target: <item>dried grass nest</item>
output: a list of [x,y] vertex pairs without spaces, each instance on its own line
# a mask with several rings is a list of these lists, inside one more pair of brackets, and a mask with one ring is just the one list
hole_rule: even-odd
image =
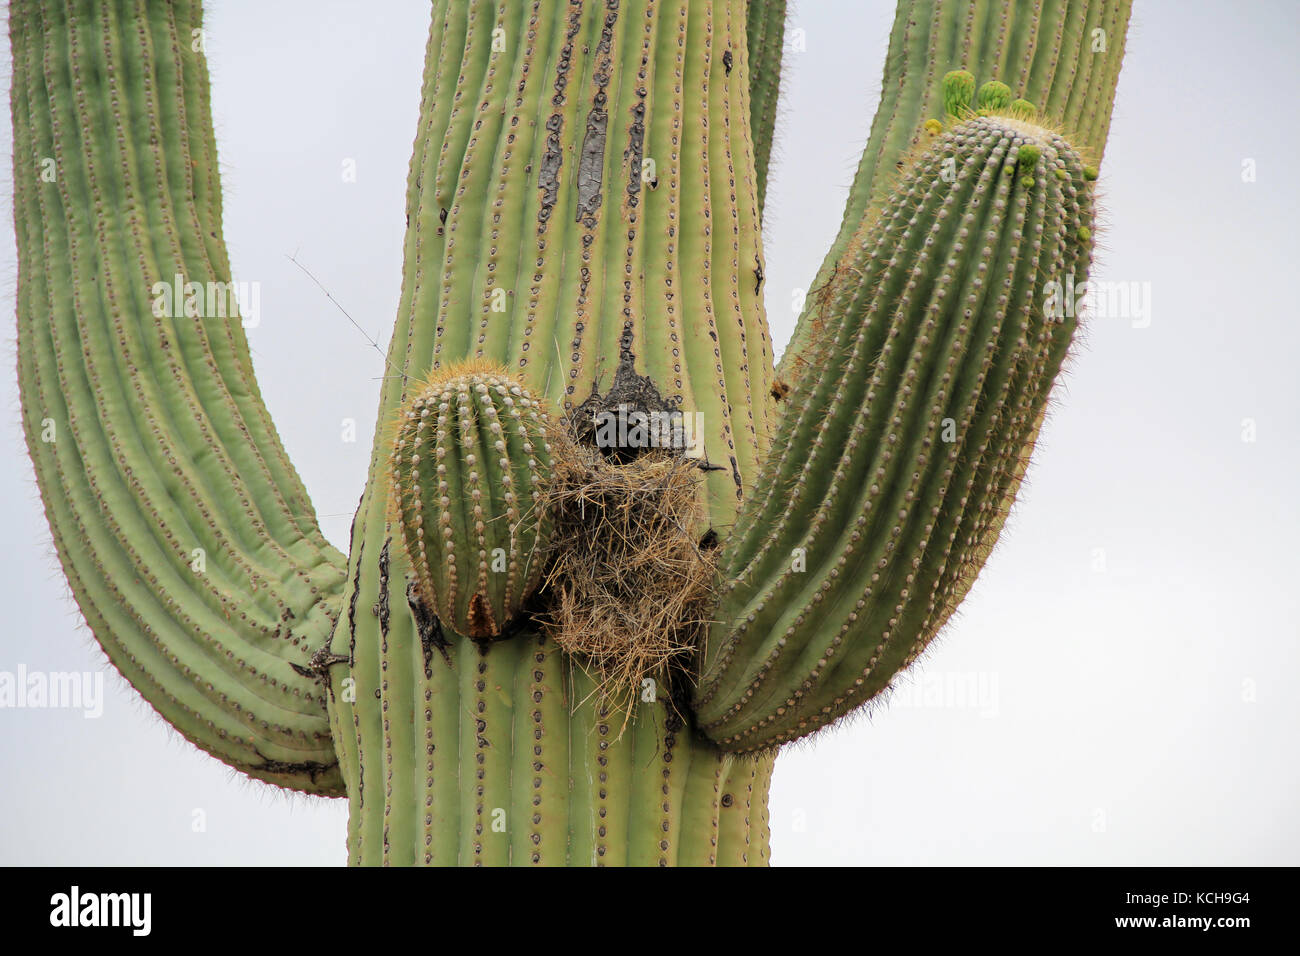
[[699,493],[702,474],[696,461],[670,452],[650,452],[623,464],[614,463],[590,446],[566,443],[554,459],[555,472],[545,501],[553,522],[544,587],[550,596],[539,618],[560,646],[593,675],[602,701],[629,718],[644,679],[655,679],[659,693],[667,693],[673,668],[688,664],[712,605],[717,549],[700,546],[700,536],[707,526]]

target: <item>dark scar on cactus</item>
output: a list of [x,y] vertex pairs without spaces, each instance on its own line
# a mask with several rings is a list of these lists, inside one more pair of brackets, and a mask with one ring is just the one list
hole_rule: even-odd
[[589,217],[594,217],[601,204],[602,198],[601,191],[608,113],[597,106],[591,110],[586,120],[586,132],[580,152],[577,185],[578,197],[575,221],[580,222]]
[[754,270],[755,282],[755,287],[754,294],[758,296],[761,284],[765,276],[761,263],[757,255],[755,255],[755,266]]
[[[565,423],[573,439],[580,444],[596,446],[597,416],[603,412],[617,411],[622,405],[628,413],[674,412],[679,410],[679,400],[664,399],[652,379],[635,372],[635,355],[629,350],[626,335],[619,363],[609,390],[601,395],[598,381],[593,381],[591,395],[566,416]],[[638,456],[643,449],[601,449],[606,456],[624,464]]]
[[[563,127],[563,115],[559,112],[553,112],[546,122],[545,127],[548,132],[538,174],[538,187],[542,192],[537,218],[539,235],[544,232],[558,197],[559,185],[559,172],[562,161],[562,146],[559,135]],[[581,5],[570,13],[564,45],[557,63],[551,103],[558,111],[567,102],[565,93],[571,64],[575,38],[581,27]]]
[[356,632],[356,605],[360,590],[360,573],[364,558],[364,540],[358,544],[358,557],[353,579],[352,592],[349,601],[348,616],[349,638],[349,660],[355,660]]
[[292,776],[305,773],[313,783],[318,776],[337,769],[338,763],[327,764],[313,761],[295,762],[272,760],[266,757],[254,747],[254,752],[262,759],[263,763],[257,766],[258,770],[267,773],[285,774]]
[[595,228],[595,219],[602,200],[601,192],[608,116],[605,106],[607,102],[606,88],[610,80],[609,54],[612,46],[613,29],[618,17],[617,5],[611,3],[604,19],[600,38],[595,49],[599,61],[594,76],[597,86],[592,108],[587,116],[585,134],[579,153],[577,176],[577,204],[575,221],[583,223],[589,229]]
[[562,160],[560,133],[563,127],[563,116],[555,112],[547,120],[545,126],[548,132],[546,140],[546,149],[541,160],[537,184],[542,193],[537,217],[540,230],[544,230],[558,197],[560,183],[559,176]]
[[723,52],[722,61],[726,75],[730,75],[733,63],[733,59],[731,51],[729,49]]
[[535,630],[538,615],[549,605],[549,595],[544,582],[534,593],[524,600],[519,609],[506,623],[495,637],[496,640],[505,640],[523,632]]
[[628,180],[626,188],[628,205],[632,207],[638,205],[642,182],[641,181],[644,140],[644,118],[646,109],[644,99],[646,92],[643,88],[638,88],[637,93],[642,99],[633,109],[634,120],[629,128],[629,144],[623,155],[628,164]]
[[382,636],[386,639],[388,634],[391,617],[389,599],[390,550],[391,536],[386,538],[381,550],[378,563],[379,577],[379,593],[377,605],[377,612]]
[[471,596],[468,612],[469,632],[467,636],[476,641],[484,641],[489,640],[498,634],[495,620],[487,603],[479,592]]
[[[486,655],[493,643],[508,640],[520,634],[537,630],[538,615],[546,609],[549,600],[547,588],[543,585],[525,600],[518,611],[498,630],[490,634],[468,635],[478,649],[480,655]],[[482,599],[476,594],[474,599],[482,603]],[[426,649],[426,665],[427,655],[431,652]],[[433,619],[440,625],[435,615]]]
[[435,648],[440,654],[449,668],[453,665],[448,651],[450,643],[446,638],[439,620],[420,598],[414,580],[410,580],[407,585],[406,594],[408,604],[417,629],[423,655],[426,679],[432,677],[431,660]]
[[328,669],[335,664],[344,663],[349,663],[349,658],[343,655],[331,653],[328,643],[314,652],[307,665],[300,665],[296,663],[290,663],[290,667],[297,673],[304,677],[321,680],[328,675]]

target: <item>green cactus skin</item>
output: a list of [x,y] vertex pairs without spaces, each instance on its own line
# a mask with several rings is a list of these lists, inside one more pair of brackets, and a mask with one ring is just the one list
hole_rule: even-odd
[[[992,520],[1000,511],[1022,450],[1042,410],[1070,342],[1075,321],[1045,321],[1038,289],[1067,274],[1086,275],[1091,248],[1075,237],[1092,215],[1079,157],[1059,136],[1016,120],[992,117],[967,120],[937,140],[908,172],[861,248],[853,249],[849,281],[833,282],[826,293],[832,322],[816,361],[828,372],[782,419],[774,447],[788,450],[769,459],[756,494],[747,500],[727,549],[726,588],[707,647],[696,707],[701,729],[728,750],[764,750],[812,732],[870,699],[918,655],[954,609],[953,592],[968,576]],[[1069,172],[1068,180],[1039,175],[1032,190],[1020,189],[1002,170],[1023,161]],[[956,173],[952,184],[943,176],[946,162]]]
[[[239,317],[155,315],[155,283],[230,281],[202,54],[188,54],[199,11],[187,4],[161,4],[147,20],[122,13],[121,4],[16,2],[10,5],[13,81],[15,223],[19,254],[18,351],[24,427],[59,558],[86,619],[115,666],[186,739],[251,776],[310,793],[342,793],[320,686],[300,671],[334,626],[343,580],[343,558],[323,540],[301,481],[287,459],[259,395]],[[143,76],[121,67],[146,50],[171,51]],[[41,439],[48,421],[56,440]]]
[[[749,127],[749,72],[742,0],[671,7],[658,0],[612,3],[513,3],[499,10],[444,2],[433,4],[420,122],[408,183],[406,259],[392,365],[415,379],[444,364],[479,359],[507,367],[560,416],[582,403],[597,382],[606,389],[624,365],[652,378],[665,399],[704,416],[706,456],[721,468],[708,472],[709,505],[719,524],[731,520],[767,446],[772,356],[761,297],[762,251]],[[381,400],[380,421],[402,402],[403,380],[389,379]],[[495,29],[504,30],[505,52],[493,52],[491,38]],[[698,38],[699,50],[677,45],[682,35]],[[357,529],[369,524],[371,495]]]
[[786,0],[747,0],[747,42],[749,67],[750,126],[753,143],[758,211],[761,218],[765,197],[768,171],[776,118],[787,6]]
[[446,626],[474,638],[497,637],[536,588],[543,568],[539,546],[545,543],[549,522],[544,498],[550,478],[552,428],[532,397],[503,370],[471,368],[436,377],[414,395],[398,421],[390,465],[390,495],[397,512],[396,522],[418,595]]
[[[248,775],[289,788],[349,799],[348,860],[365,864],[767,864],[768,794],[777,743],[808,734],[868,699],[919,653],[971,585],[1010,508],[1073,324],[1042,325],[1032,309],[1045,275],[1088,274],[1091,176],[1062,137],[1008,115],[971,119],[946,132],[921,127],[942,105],[942,72],[965,68],[975,84],[999,80],[1041,105],[1101,161],[1130,4],[901,0],[879,110],[824,276],[793,347],[817,373],[791,378],[779,423],[762,296],[761,204],[774,115],[784,4],[778,0],[434,2],[408,196],[403,285],[369,475],[346,560],[325,542],[259,395],[238,315],[153,311],[156,283],[229,281],[216,158],[198,4],[15,0],[10,7],[19,362],[24,427],[59,557],[88,623],[113,662],[160,714],[196,745]],[[629,722],[609,710],[587,673],[518,609],[535,579],[527,540],[513,542],[519,575],[505,583],[475,576],[500,516],[513,521],[505,496],[488,506],[439,494],[397,436],[431,376],[440,385],[471,368],[479,378],[456,406],[503,411],[485,375],[508,376],[557,422],[593,395],[632,385],[705,420],[703,497],[727,573],[694,685],[686,673],[645,689]],[[496,435],[478,414],[440,439],[466,484],[471,451]],[[434,567],[422,526],[441,527],[448,515],[455,561]],[[510,441],[505,466],[516,486],[544,477]],[[919,140],[920,157],[891,198],[892,172]],[[1108,52],[1088,53],[1094,29],[1108,31]],[[805,571],[786,574],[793,548],[804,548]]]
[[[927,117],[942,116],[945,103],[940,77],[953,70],[968,70],[976,83],[1000,80],[1019,96],[1038,105],[1041,119],[1059,127],[1071,142],[1086,150],[1091,163],[1101,164],[1132,6],[1131,0],[1038,0],[1030,5],[1020,0],[900,0],[891,35],[879,103],[839,230],[811,288],[820,290],[830,279],[855,236],[882,206],[894,182],[891,171],[924,137],[922,126]],[[811,295],[777,367],[777,377],[792,386],[797,379],[804,348],[821,323],[817,297]]]
[[[559,420],[587,398],[598,379],[603,393],[625,369],[650,378],[666,399],[704,415],[708,471],[707,498],[715,523],[729,524],[767,446],[771,360],[755,269],[762,261],[748,116],[748,56],[743,2],[667,6],[663,3],[509,4],[501,22],[496,8],[444,0],[434,5],[418,134],[408,187],[407,258],[390,368],[379,416],[383,424],[409,401],[409,385],[435,369],[478,360],[506,367]],[[550,641],[527,630],[482,650],[448,626],[441,646],[406,609],[407,563],[392,527],[386,491],[389,447],[380,436],[375,444],[371,480],[354,524],[345,615],[329,646],[330,713],[350,802],[349,859],[358,863],[758,863],[767,861],[766,806],[755,797],[771,774],[772,757],[729,758],[679,721],[671,688],[660,688],[619,737],[623,714],[600,715],[589,678]],[[492,53],[490,39],[498,24],[505,29],[507,53]],[[657,186],[642,177],[644,159],[655,160]],[[490,308],[498,288],[509,303],[505,315]]]

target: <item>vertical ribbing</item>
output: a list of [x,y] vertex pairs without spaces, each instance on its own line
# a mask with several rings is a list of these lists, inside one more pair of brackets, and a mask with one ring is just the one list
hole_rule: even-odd
[[755,159],[756,205],[761,216],[764,201],[777,112],[786,15],[786,0],[746,0],[746,33],[749,70],[749,127]]
[[[507,2],[435,4],[409,189],[403,290],[389,362],[406,373],[386,379],[371,480],[354,524],[347,610],[329,650],[342,659],[330,667],[331,709],[352,803],[348,858],[355,863],[510,864],[740,863],[766,836],[729,817],[733,842],[719,848],[719,754],[676,716],[666,692],[639,704],[631,721],[602,701],[591,678],[550,640],[527,630],[477,642],[407,608],[407,588],[417,576],[390,516],[416,517],[387,501],[394,420],[432,367],[447,373],[467,360],[503,365],[557,413],[585,399],[597,377],[605,389],[624,354],[686,410],[705,410],[718,516],[733,512],[740,480],[757,472],[759,421],[748,413],[751,390],[768,387],[771,357],[751,267],[761,259],[750,141],[741,118],[747,107],[747,58],[739,0],[713,10],[675,0],[572,0],[564,4]],[[465,474],[454,497],[495,502],[495,478]],[[447,455],[484,452],[478,426],[469,436],[452,427],[443,444]],[[480,574],[470,510],[457,539]],[[645,158],[656,160],[657,183],[642,180]],[[750,778],[752,760],[729,761]],[[409,708],[410,727],[395,722]]]
[[[919,141],[926,118],[942,118],[940,82],[947,71],[964,68],[974,75],[977,86],[995,78],[1007,83],[1015,96],[1034,102],[1045,123],[1058,125],[1095,164],[1102,159],[1123,53],[1132,0],[900,0],[887,55],[880,102],[850,193],[841,226],[812,286],[821,289],[830,280],[863,223],[879,212],[893,182],[896,165]],[[776,371],[789,384],[796,379],[821,315],[815,296],[810,296]],[[1092,29],[1106,28],[1106,50],[1093,53]]]
[[972,119],[938,141],[907,174],[875,228],[851,252],[852,264],[826,292],[830,321],[817,358],[822,374],[799,391],[781,424],[763,485],[785,491],[753,497],[741,513],[741,533],[727,545],[724,594],[710,639],[696,708],[703,728],[728,749],[757,750],[809,733],[868,699],[918,654],[952,610],[952,595],[987,551],[987,530],[1000,520],[1020,459],[1069,344],[1074,325],[1042,314],[1041,291],[1052,278],[1085,273],[1090,247],[1082,228],[1093,213],[1079,158],[1058,135],[1016,120]]
[[[721,469],[709,473],[708,492],[717,521],[730,517],[765,444],[771,356],[757,276],[763,268],[752,142],[748,132],[749,62],[740,0],[717,7],[651,0],[574,0],[560,7],[510,2],[436,9],[425,95],[410,191],[407,266],[392,365],[420,378],[431,368],[477,357],[517,370],[532,389],[566,409],[581,403],[594,385],[607,389],[622,358],[633,355],[638,371],[651,372],[663,396],[704,415],[706,452]],[[385,421],[402,394],[389,382],[380,418]],[[431,348],[410,339],[419,323],[432,327]],[[644,159],[655,162],[653,185],[641,181]],[[681,230],[682,209],[691,215],[690,229]]]
[[[207,751],[248,774],[307,791],[338,793],[339,783],[320,687],[300,671],[332,628],[342,585],[342,558],[322,538],[302,486],[277,439],[255,385],[220,232],[220,206],[204,59],[190,44],[190,30],[201,23],[197,7],[120,2],[58,6],[19,2],[10,6],[15,212],[19,257],[19,373],[28,443],[57,550],[79,605],[110,660],[178,731]],[[167,302],[156,289],[172,292],[178,274],[183,294]],[[184,296],[186,282],[200,283],[197,298]],[[47,419],[55,429],[54,441],[42,440]]]

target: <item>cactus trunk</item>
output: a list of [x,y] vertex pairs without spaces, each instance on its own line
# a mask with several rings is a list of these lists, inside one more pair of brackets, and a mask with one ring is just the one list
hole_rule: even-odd
[[[768,860],[767,790],[774,760],[726,756],[702,741],[676,717],[668,700],[641,704],[632,723],[620,734],[622,719],[598,706],[593,681],[546,637],[518,636],[483,647],[470,639],[449,635],[446,648],[429,647],[405,621],[411,616],[381,607],[378,615],[364,614],[377,632],[375,653],[365,655],[358,640],[355,674],[370,666],[382,673],[374,692],[356,678],[355,704],[340,690],[333,709],[351,807],[348,838],[349,861],[358,864],[563,865],[765,865]],[[359,640],[371,629],[358,626]]]
[[[774,759],[725,756],[690,729],[685,688],[652,685],[629,723],[602,704],[592,677],[536,628],[505,640],[473,642],[423,612],[408,613],[408,563],[388,500],[388,431],[428,373],[467,362],[492,362],[513,374],[558,418],[635,374],[647,377],[667,407],[703,413],[707,503],[715,522],[730,521],[765,446],[771,360],[760,298],[761,252],[753,152],[749,139],[745,5],[623,0],[488,4],[434,3],[419,130],[409,177],[407,263],[368,489],[354,524],[346,615],[329,648],[330,713],[351,804],[350,860],[369,863],[766,863],[766,789]],[[473,540],[456,538],[458,549],[477,550]]]

